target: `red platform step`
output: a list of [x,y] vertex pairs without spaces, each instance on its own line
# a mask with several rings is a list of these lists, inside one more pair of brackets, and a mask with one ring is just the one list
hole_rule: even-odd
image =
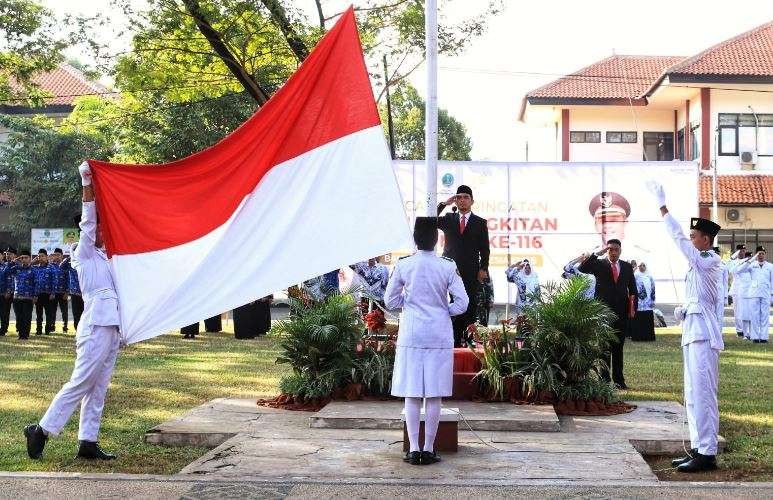
[[[475,394],[477,390],[476,382],[472,381],[475,375],[481,368],[481,364],[475,354],[468,348],[454,348],[454,355],[453,391],[451,399],[458,400],[471,400]],[[478,353],[482,352],[482,349],[478,349]]]

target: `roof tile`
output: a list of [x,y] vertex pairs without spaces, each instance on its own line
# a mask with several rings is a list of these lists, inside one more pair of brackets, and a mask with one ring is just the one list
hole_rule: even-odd
[[694,56],[688,58],[670,68],[667,73],[702,75],[734,75],[773,76],[773,20],[758,27],[715,45]]
[[[717,200],[719,205],[773,206],[773,175],[719,175],[717,179],[718,187],[718,196]],[[712,202],[712,177],[708,175],[701,175],[700,180],[700,204],[709,206]]]

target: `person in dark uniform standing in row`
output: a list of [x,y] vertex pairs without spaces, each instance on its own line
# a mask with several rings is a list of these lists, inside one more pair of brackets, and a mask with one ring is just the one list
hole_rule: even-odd
[[[51,302],[53,279],[52,269],[48,266],[48,255],[46,249],[40,249],[37,257],[33,264],[35,275],[37,291],[36,290],[37,298],[35,305],[37,326],[36,331],[36,335],[49,334],[54,328],[54,322],[51,316]],[[45,316],[45,331],[43,322],[44,314]]]
[[222,326],[221,313],[214,316],[204,320],[205,327],[205,331],[209,333],[217,333],[222,331]]
[[[467,296],[473,298],[464,313],[453,318],[453,326],[455,346],[460,347],[469,341],[466,331],[469,325],[476,323],[477,301],[479,285],[488,277],[488,270],[490,250],[487,224],[486,220],[472,213],[472,207],[474,203],[473,192],[469,186],[459,185],[456,194],[438,205],[438,228],[444,232],[445,240],[443,255],[453,260],[456,264],[462,279]],[[459,209],[440,217],[443,210],[451,204]]]
[[[72,310],[72,316],[74,328],[76,331],[84,309],[84,303],[76,269],[72,267],[70,257],[66,256],[63,262],[63,266],[67,269],[67,274],[68,284],[67,288]],[[76,243],[72,248],[73,252],[77,245]]]
[[181,328],[180,333],[182,334],[184,339],[195,339],[195,336],[200,333],[199,328],[200,322],[196,322],[192,324],[185,326]]
[[0,336],[6,336],[9,327],[10,313],[13,301],[13,277],[10,271],[12,267],[12,263],[16,258],[16,250],[12,247],[8,247],[4,253],[2,263],[0,263]]
[[271,327],[271,316],[270,307],[273,300],[273,294],[262,298],[239,307],[233,310],[234,332],[236,339],[253,339],[260,335],[265,335]]
[[68,310],[68,291],[69,271],[66,266],[62,266],[63,260],[63,252],[61,248],[56,248],[51,255],[49,266],[51,268],[52,280],[52,297],[50,305],[52,324],[52,331],[55,331],[55,324],[57,309],[60,311],[63,323],[63,332],[68,332],[69,311]]
[[17,258],[12,261],[11,272],[13,279],[13,307],[16,320],[16,328],[19,340],[24,340],[28,339],[30,334],[32,317],[32,312],[34,304],[37,300],[37,292],[36,275],[35,270],[31,267],[30,252],[26,250],[22,250]]

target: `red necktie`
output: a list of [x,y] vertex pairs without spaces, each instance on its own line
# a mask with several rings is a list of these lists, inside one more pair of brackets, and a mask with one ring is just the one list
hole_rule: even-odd
[[617,265],[617,263],[612,263],[612,269],[613,279],[615,283],[617,283],[619,275],[619,271]]
[[465,219],[465,215],[461,215],[460,220],[460,233],[463,234],[465,230],[466,226]]

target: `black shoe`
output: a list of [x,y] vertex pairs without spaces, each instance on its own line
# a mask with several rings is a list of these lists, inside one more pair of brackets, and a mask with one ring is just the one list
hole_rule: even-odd
[[441,457],[434,452],[426,451],[421,452],[421,464],[426,465],[433,464],[441,461]]
[[687,455],[681,458],[672,460],[671,462],[672,466],[676,467],[685,463],[689,462],[697,453],[697,449],[692,449],[687,452]]
[[110,460],[117,459],[116,455],[105,452],[99,446],[97,442],[85,441],[81,440],[77,454],[77,458],[91,459]]
[[412,465],[421,465],[421,457],[422,453],[420,451],[416,451],[410,452],[410,451],[406,453],[403,459],[404,462],[408,462]]
[[32,459],[38,459],[42,458],[43,451],[48,437],[40,426],[36,424],[32,424],[25,427],[23,432],[26,439],[28,456]]
[[34,334],[37,336],[43,335],[42,334],[42,332],[39,331]]
[[760,343],[768,343],[768,340],[762,339],[764,340],[760,340]]
[[740,337],[744,337],[744,333],[742,332],[737,331],[737,336]]
[[689,473],[705,471],[716,470],[717,468],[716,460],[715,456],[703,455],[697,452],[692,459],[678,466],[676,471],[680,472]]
[[622,383],[615,383],[616,388],[620,390],[628,390],[629,388],[624,382]]
[[753,343],[760,343],[763,342],[759,339],[755,339],[754,338]]

